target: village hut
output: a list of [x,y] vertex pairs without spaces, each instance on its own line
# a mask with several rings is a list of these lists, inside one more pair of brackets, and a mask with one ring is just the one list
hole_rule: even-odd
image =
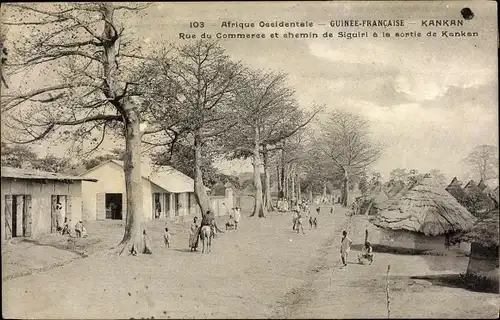
[[404,182],[399,180],[400,181],[389,181],[389,183],[387,183],[386,192],[386,196],[387,194],[388,198],[392,198],[400,194],[405,192],[407,190],[406,186]]
[[467,209],[470,212],[474,215],[479,217],[491,210],[494,210],[497,206],[495,202],[489,195],[489,193],[492,193],[488,185],[481,180],[481,183],[477,186],[472,179],[464,188],[464,198],[460,201]]
[[465,194],[464,190],[462,188],[461,184],[458,179],[455,176],[450,183],[445,189],[448,193],[449,193],[459,202],[463,201]]
[[483,191],[486,187],[487,189],[487,186],[482,178],[477,186],[480,191]]
[[490,211],[476,222],[471,229],[467,232],[462,233],[458,238],[462,241],[471,242],[471,249],[467,271],[467,274],[486,278],[496,283],[499,281],[499,209]]
[[464,190],[465,194],[473,194],[480,193],[481,191],[478,186],[475,182],[474,180],[471,180],[465,185]]
[[471,228],[476,219],[452,196],[441,186],[437,180],[429,175],[426,176],[404,194],[390,203],[388,207],[381,211],[372,219],[372,223],[381,228],[379,244],[387,246],[421,250],[432,250],[445,248],[451,235]]
[[358,213],[368,215],[375,215],[383,205],[389,199],[383,188],[382,184],[378,184],[371,188],[371,189],[364,198],[364,200],[361,205]]

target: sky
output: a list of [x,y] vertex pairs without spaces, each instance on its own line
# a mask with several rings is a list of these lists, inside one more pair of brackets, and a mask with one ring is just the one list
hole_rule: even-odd
[[[476,146],[482,144],[498,145],[497,24],[495,2],[452,2],[302,2],[228,3],[224,2],[204,3],[157,3],[146,12],[146,17],[131,17],[126,24],[137,39],[146,45],[156,42],[178,43],[188,41],[178,39],[179,32],[190,33],[189,22],[204,21],[205,29],[192,32],[199,35],[203,32],[248,33],[301,31],[305,29],[220,28],[222,21],[242,22],[277,21],[311,21],[316,25],[308,30],[320,34],[319,39],[241,39],[221,40],[221,44],[233,58],[255,68],[281,70],[287,73],[301,107],[307,109],[316,104],[325,104],[328,110],[340,109],[363,115],[371,124],[372,138],[386,146],[385,152],[371,170],[379,171],[386,179],[393,168],[417,169],[422,172],[438,168],[449,178],[463,175],[463,166],[460,161]],[[354,31],[421,32],[424,36],[417,38],[390,38],[324,39],[320,37],[325,31],[336,33],[340,31]],[[405,28],[332,28],[327,25],[332,20],[352,20],[405,19]],[[463,19],[459,11],[466,6],[474,12],[474,18],[464,22],[464,27],[422,27],[419,21],[427,19]],[[441,34],[441,30],[478,32],[480,36],[473,38],[432,38],[425,35],[429,30]],[[226,171],[252,170],[249,163],[224,163],[219,166]],[[47,79],[32,79],[38,85]]]

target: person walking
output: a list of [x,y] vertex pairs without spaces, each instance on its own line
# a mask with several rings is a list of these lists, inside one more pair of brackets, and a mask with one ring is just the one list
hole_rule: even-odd
[[240,221],[241,217],[240,207],[236,207],[234,213],[235,230],[239,229],[238,228],[238,225]]
[[347,259],[350,249],[351,243],[352,245],[352,240],[347,236],[347,232],[345,229],[342,233],[343,236],[342,237],[340,250],[342,262],[343,266],[341,267],[346,267],[347,265]]

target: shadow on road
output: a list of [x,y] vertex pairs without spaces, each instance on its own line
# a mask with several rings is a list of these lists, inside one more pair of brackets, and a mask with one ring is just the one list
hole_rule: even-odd
[[499,286],[498,282],[491,281],[481,278],[463,274],[442,274],[438,275],[416,276],[409,277],[410,279],[423,280],[428,281],[434,285],[453,288],[461,288],[469,291],[480,292],[495,293],[499,293]]

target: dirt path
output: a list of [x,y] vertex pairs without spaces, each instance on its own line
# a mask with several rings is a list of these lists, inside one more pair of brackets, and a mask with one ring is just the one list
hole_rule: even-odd
[[291,227],[291,215],[274,214],[265,219],[254,219],[244,218],[238,231],[228,232],[215,239],[211,254],[191,253],[187,248],[188,234],[180,232],[173,235],[172,248],[162,248],[161,235],[162,224],[150,231],[155,255],[139,257],[93,256],[43,273],[5,281],[3,293],[4,316],[26,318],[117,318],[165,318],[169,317],[178,318],[271,317],[279,307],[278,301],[294,288],[301,287],[309,279],[311,263],[321,255],[317,250],[328,238],[334,225],[333,216],[320,216],[318,230],[309,230],[306,226],[306,235],[296,234]]
[[[347,268],[340,268],[339,255],[339,235],[344,228],[348,230],[351,239],[357,244],[364,242],[364,229],[354,225],[350,220],[338,216],[334,236],[328,239],[320,250],[324,255],[317,259],[311,270],[309,280],[299,288],[294,289],[288,293],[285,300],[286,312],[279,314],[280,318],[384,318],[388,316],[385,286],[387,266],[391,265],[389,280],[390,302],[390,318],[498,318],[500,304],[500,300],[497,294],[473,292],[447,284],[412,278],[417,275],[436,277],[463,272],[467,269],[468,258],[399,255],[376,253],[374,265],[366,266],[357,264],[356,256],[360,251],[353,250],[350,255]],[[421,307],[409,307],[413,305]]]
[[[377,253],[375,263],[371,266],[349,265],[347,270],[339,269],[339,240],[346,218],[341,210],[336,210],[335,217],[324,213],[319,218],[319,229],[306,231],[306,236],[292,232],[290,215],[274,214],[265,219],[252,219],[244,217],[238,231],[231,231],[219,236],[214,242],[211,254],[191,253],[187,247],[188,238],[187,229],[175,226],[170,250],[162,246],[161,232],[165,223],[158,223],[149,229],[155,255],[135,257],[95,255],[85,259],[76,260],[64,266],[43,272],[3,282],[2,300],[4,318],[86,318],[91,319],[116,318],[319,318],[386,317],[384,285],[387,263],[392,265],[392,317],[490,317],[498,307],[496,295],[473,293],[461,289],[430,285],[424,282],[410,284],[407,276],[434,272],[424,258],[417,256],[401,256]],[[355,244],[363,241],[363,230],[347,227]],[[123,229],[109,229],[109,237],[114,241],[120,238]],[[425,308],[409,308],[408,305],[425,305]],[[350,261],[354,263],[356,252],[352,252]],[[442,308],[447,304],[454,308]]]

